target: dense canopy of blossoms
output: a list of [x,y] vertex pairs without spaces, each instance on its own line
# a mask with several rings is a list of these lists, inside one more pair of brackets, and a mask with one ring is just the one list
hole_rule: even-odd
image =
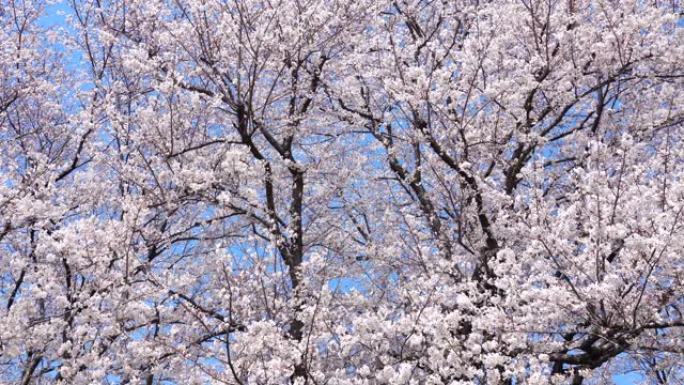
[[0,0],[0,384],[99,384],[492,385],[611,384],[615,374],[633,373],[645,384],[684,384],[684,8],[678,0],[151,0]]

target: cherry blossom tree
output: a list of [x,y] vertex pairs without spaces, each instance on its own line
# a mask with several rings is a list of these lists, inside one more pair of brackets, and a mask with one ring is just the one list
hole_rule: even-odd
[[574,384],[612,383],[614,375],[635,372],[643,383],[684,383],[684,143],[684,34],[681,4],[675,1],[563,1],[183,0],[73,0],[57,3],[68,11],[60,29],[40,23],[53,5],[29,0],[2,0],[0,58],[0,227],[0,383],[15,384]]

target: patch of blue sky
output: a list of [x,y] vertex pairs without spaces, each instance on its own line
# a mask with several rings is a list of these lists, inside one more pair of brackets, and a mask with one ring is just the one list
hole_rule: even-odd
[[629,372],[627,373],[614,375],[612,379],[613,379],[614,384],[619,385],[633,385],[642,384],[645,378],[641,373],[637,372]]
[[347,294],[353,291],[361,292],[365,288],[363,280],[353,277],[339,277],[328,280],[328,286],[331,291],[336,292]]

